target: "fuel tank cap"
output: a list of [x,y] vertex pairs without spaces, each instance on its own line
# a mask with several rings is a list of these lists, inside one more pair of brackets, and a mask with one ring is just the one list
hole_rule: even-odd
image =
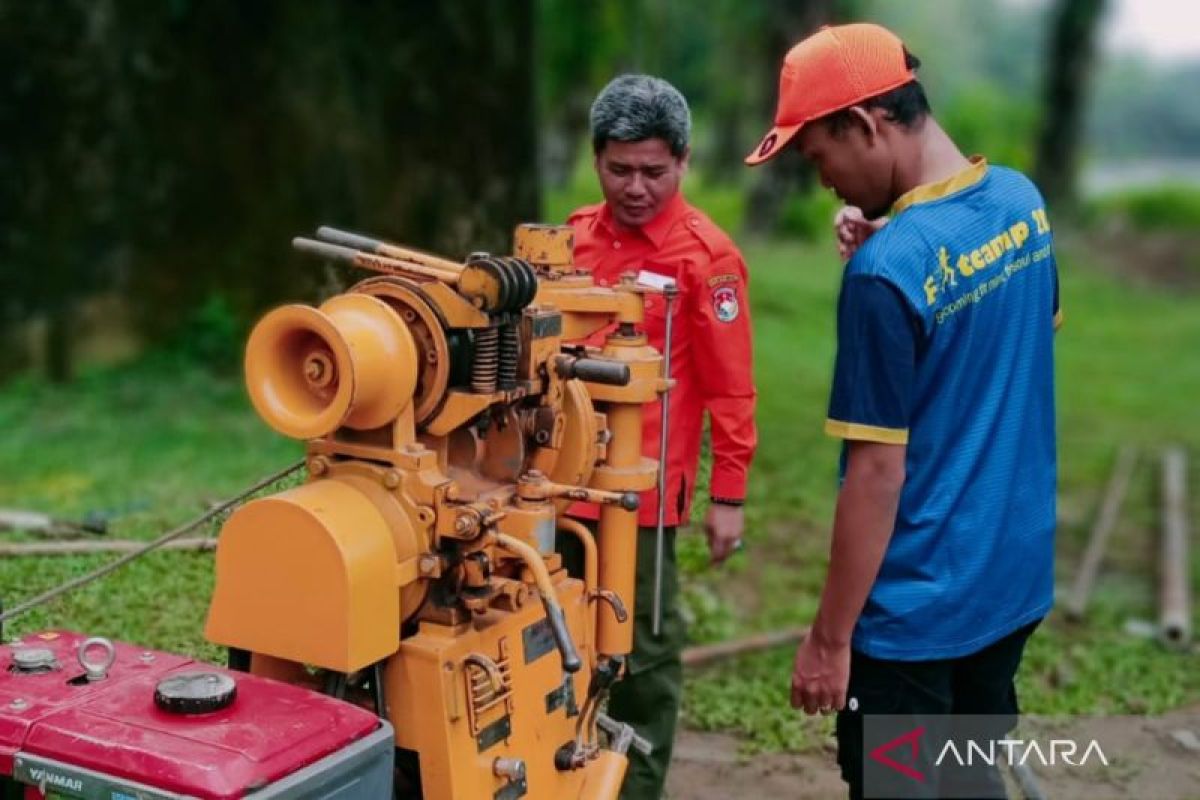
[[26,674],[34,674],[52,671],[60,668],[53,651],[47,648],[23,648],[15,650],[13,654],[12,666],[15,672]]
[[175,674],[162,679],[157,685],[154,697],[156,705],[162,710],[170,713],[187,715],[209,713],[228,707],[236,697],[236,682],[229,676],[220,672],[199,671]]

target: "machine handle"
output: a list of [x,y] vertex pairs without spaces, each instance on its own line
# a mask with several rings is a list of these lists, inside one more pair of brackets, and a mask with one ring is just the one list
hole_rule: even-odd
[[556,367],[559,375],[565,379],[578,378],[584,381],[606,385],[627,386],[632,378],[628,363],[608,359],[582,358],[564,355],[557,357]]
[[529,545],[519,539],[507,534],[496,533],[496,541],[499,545],[520,557],[533,575],[557,646],[561,656],[564,670],[569,673],[577,672],[582,667],[582,661],[571,637],[566,621],[565,614],[559,602],[544,561],[540,553]]
[[578,671],[582,665],[581,659],[568,630],[564,611],[555,598],[553,603],[544,593],[542,598],[554,638],[561,655],[564,671],[572,674]]

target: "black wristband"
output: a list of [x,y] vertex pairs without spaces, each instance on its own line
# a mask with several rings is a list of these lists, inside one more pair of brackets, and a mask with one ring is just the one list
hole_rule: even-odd
[[737,499],[711,496],[709,501],[713,504],[725,505],[729,506],[740,507],[744,506],[744,499]]

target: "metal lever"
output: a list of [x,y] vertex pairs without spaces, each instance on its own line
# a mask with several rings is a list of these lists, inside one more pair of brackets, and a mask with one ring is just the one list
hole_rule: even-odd
[[598,727],[610,736],[610,749],[623,755],[631,748],[648,757],[652,752],[653,748],[649,741],[636,733],[632,726],[613,719],[604,712],[599,712],[596,718],[596,723]]
[[543,500],[553,498],[565,498],[582,502],[617,505],[628,511],[636,511],[640,503],[640,496],[634,492],[614,492],[551,482],[540,471],[532,470],[520,476],[518,484],[518,496],[526,500]]
[[658,501],[655,548],[654,583],[652,614],[652,635],[656,637],[661,636],[662,618],[662,588],[665,532],[666,472],[666,465],[669,425],[669,406],[671,383],[671,365],[673,305],[678,293],[677,285],[673,281],[663,288],[666,304],[665,339],[663,358],[663,375],[665,386],[661,401],[660,432],[657,497]]
[[541,554],[523,541],[507,534],[496,533],[496,541],[499,545],[520,557],[533,575],[536,582],[551,630],[562,659],[563,671],[570,673],[578,672],[582,665],[582,661],[570,635],[563,609],[557,597]]
[[611,590],[607,589],[595,589],[590,597],[597,600],[603,600],[609,604],[618,623],[625,623],[628,619],[628,611],[620,596]]

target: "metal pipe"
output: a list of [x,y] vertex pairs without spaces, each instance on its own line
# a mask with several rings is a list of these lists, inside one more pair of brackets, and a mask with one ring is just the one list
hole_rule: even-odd
[[598,553],[594,536],[580,521],[567,517],[559,517],[557,524],[559,530],[572,534],[577,538],[583,548],[584,556],[584,584],[589,597],[598,588]]
[[1174,647],[1184,647],[1189,643],[1191,635],[1191,604],[1189,580],[1188,526],[1186,516],[1186,455],[1180,446],[1165,448],[1162,455],[1162,533],[1160,569],[1160,633],[1165,643]]
[[655,550],[653,605],[652,608],[652,634],[656,637],[661,635],[663,566],[665,542],[666,463],[669,433],[669,405],[671,385],[672,311],[677,289],[673,281],[664,288],[666,303],[665,339],[663,358],[663,370],[665,386],[661,401],[659,457],[658,474],[658,499]]
[[508,534],[496,533],[496,540],[499,545],[520,557],[532,574],[539,591],[550,627],[561,655],[564,671],[571,673],[577,672],[582,664],[579,654],[571,638],[563,609],[558,599],[541,554],[532,547],[519,539]]

